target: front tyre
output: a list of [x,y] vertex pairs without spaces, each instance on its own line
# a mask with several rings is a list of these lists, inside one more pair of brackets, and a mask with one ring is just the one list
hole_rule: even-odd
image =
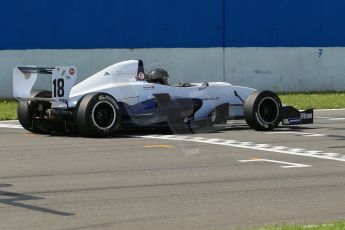
[[244,106],[244,118],[248,125],[256,130],[260,131],[264,131],[271,130],[279,124],[281,120],[281,113],[282,105],[281,101],[278,96],[274,93],[270,91],[256,91],[247,97]]
[[110,136],[117,132],[120,126],[121,122],[121,116],[118,104],[116,100],[111,96],[107,94],[103,93],[90,93],[83,97],[78,104],[75,117],[78,130],[82,135],[87,136],[101,137]]

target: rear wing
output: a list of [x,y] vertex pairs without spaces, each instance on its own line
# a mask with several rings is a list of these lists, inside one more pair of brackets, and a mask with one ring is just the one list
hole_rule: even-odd
[[[19,100],[28,101],[37,100],[41,100],[55,102],[61,102],[65,103],[68,102],[70,92],[76,80],[77,76],[77,71],[75,67],[71,66],[46,67],[26,66],[16,67],[13,70],[13,96]],[[51,84],[52,98],[34,98],[31,96],[31,92],[35,83],[36,83],[38,74],[51,75],[52,79]]]

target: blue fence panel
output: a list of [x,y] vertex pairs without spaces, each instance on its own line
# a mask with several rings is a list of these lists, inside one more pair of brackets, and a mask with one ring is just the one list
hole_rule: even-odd
[[222,0],[200,0],[196,1],[174,0],[147,0],[143,1],[135,0],[120,1],[116,0],[61,0],[57,1],[37,0],[2,0],[0,11],[0,49],[58,48],[134,48],[157,47],[210,47],[221,46],[223,42],[222,37]]
[[341,0],[263,0],[229,0],[226,5],[226,46],[245,47],[274,47],[278,46],[289,47],[306,47],[329,46],[345,46],[345,27],[343,22],[345,21],[345,1]]
[[95,48],[149,48],[164,47],[168,48],[179,47],[275,47],[279,46],[290,47],[345,46],[345,13],[345,0],[193,0],[128,0],[124,1],[114,0],[61,0],[57,1],[37,0],[2,0],[0,4],[0,49]]

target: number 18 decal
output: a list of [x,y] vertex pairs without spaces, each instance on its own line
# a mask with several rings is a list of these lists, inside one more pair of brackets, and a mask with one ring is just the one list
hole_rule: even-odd
[[75,67],[67,66],[58,66],[53,69],[52,74],[52,82],[51,86],[52,96],[55,100],[56,102],[61,101],[59,102],[64,101],[69,99],[70,92],[76,80],[77,76],[77,72]]
[[54,90],[53,88],[54,97],[64,97],[64,87],[65,83],[63,78],[57,78],[59,79],[54,79],[53,82]]

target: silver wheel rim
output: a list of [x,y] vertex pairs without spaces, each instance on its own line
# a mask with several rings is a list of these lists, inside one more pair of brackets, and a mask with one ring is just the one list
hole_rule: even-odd
[[92,110],[92,114],[91,115],[93,123],[97,128],[103,130],[107,130],[111,128],[114,124],[116,120],[116,111],[114,105],[108,101],[104,100],[100,101],[98,101],[94,106]]
[[[258,111],[257,113],[259,118],[261,122],[268,125],[277,120],[277,119],[279,115],[279,106],[275,99],[271,97],[264,97],[260,102],[258,106]],[[264,111],[272,109],[276,111],[275,116],[270,116],[275,118],[269,118],[269,120],[266,119],[268,118],[263,118],[261,115],[263,114],[259,111],[266,110]],[[263,113],[268,113],[269,111],[265,112]]]

